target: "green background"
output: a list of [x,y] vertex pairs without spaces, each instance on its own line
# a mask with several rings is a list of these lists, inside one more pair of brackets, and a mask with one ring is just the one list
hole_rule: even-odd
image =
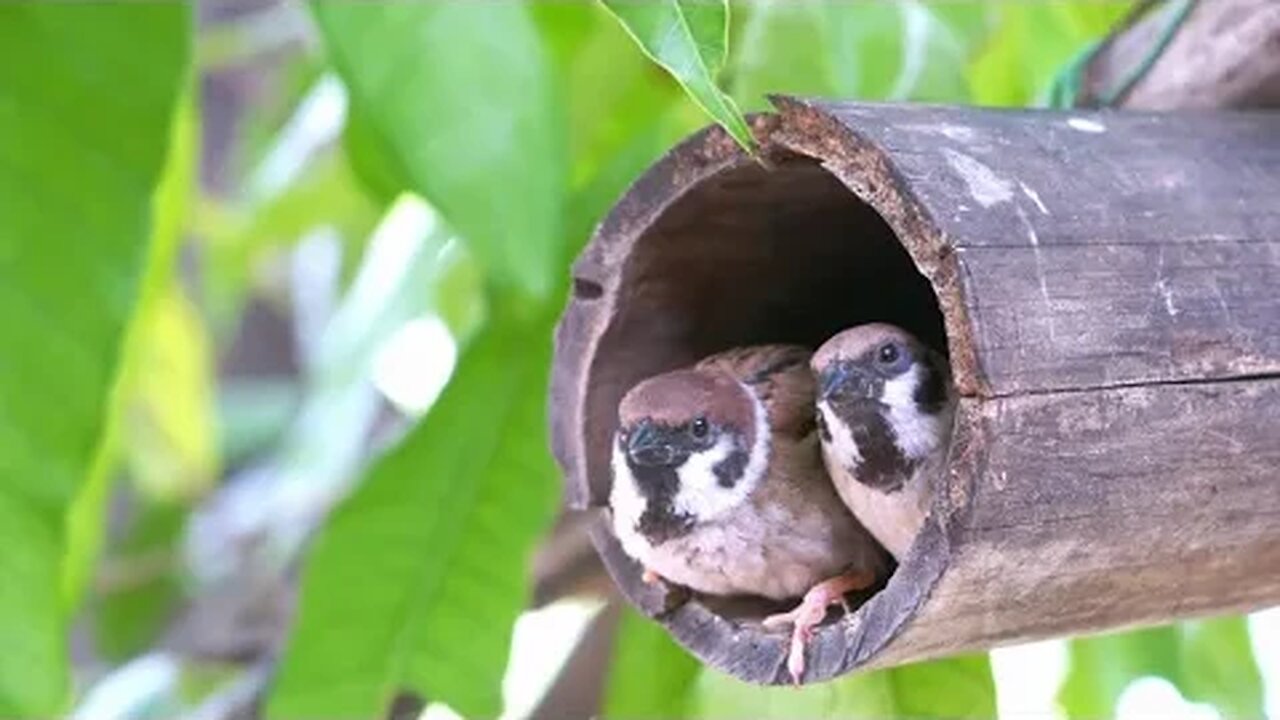
[[[1128,2],[815,2],[811,1],[408,2],[212,3],[0,3],[0,542],[0,717],[196,717],[255,703],[270,717],[381,717],[405,693],[467,717],[525,717],[559,667],[517,663],[530,636],[571,646],[577,634],[553,631],[549,611],[589,620],[580,589],[545,611],[525,612],[559,507],[559,479],[545,441],[550,331],[566,297],[567,267],[612,202],[664,150],[713,119],[747,143],[740,112],[766,109],[765,92],[1011,106],[1036,105],[1064,64],[1126,14]],[[654,624],[623,610],[603,665],[599,704],[610,717],[775,717],[994,716],[1029,686],[1047,686],[1053,714],[1074,718],[1109,717],[1137,678],[1159,677],[1185,699],[1231,717],[1261,717],[1272,662],[1255,663],[1254,649],[1279,642],[1275,622],[1233,616],[1050,645],[1066,655],[1057,669],[975,655],[862,674],[802,690],[754,688],[700,667]]]

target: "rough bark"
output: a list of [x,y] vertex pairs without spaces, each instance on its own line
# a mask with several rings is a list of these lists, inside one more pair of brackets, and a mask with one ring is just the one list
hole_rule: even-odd
[[[1196,108],[1280,108],[1280,4],[1272,0],[1198,0],[1157,61],[1118,100],[1118,106],[1134,109],[1161,110]],[[1177,1],[1165,3],[1110,39],[1088,65],[1085,75],[1083,99],[1085,105],[1120,87],[1134,73],[1139,70],[1178,9]]]
[[[962,398],[947,472],[924,531],[887,585],[846,618],[835,612],[813,641],[806,680],[1016,641],[1258,607],[1280,601],[1280,305],[1280,117],[1256,113],[1032,112],[777,100],[779,114],[752,118],[769,168],[743,156],[718,129],[701,132],[678,147],[640,179],[607,217],[573,269],[576,287],[559,327],[552,391],[553,443],[576,507],[604,506],[609,486],[608,449],[620,396],[635,381],[731,345],[769,341],[818,344],[841,327],[872,319],[895,321],[947,350]],[[754,682],[785,682],[786,635],[761,630],[762,603],[705,598],[645,585],[601,518],[592,531],[596,546],[623,594],[707,663]]]

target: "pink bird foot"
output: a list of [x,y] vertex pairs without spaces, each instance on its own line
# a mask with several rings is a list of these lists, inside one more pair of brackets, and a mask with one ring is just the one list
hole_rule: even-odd
[[874,574],[865,572],[854,572],[828,579],[812,587],[805,595],[800,604],[789,612],[772,615],[763,620],[763,627],[772,629],[787,625],[793,626],[787,666],[795,684],[799,685],[805,669],[805,650],[815,627],[824,619],[828,606],[840,602],[848,613],[849,609],[844,598],[846,593],[868,588],[874,581]]

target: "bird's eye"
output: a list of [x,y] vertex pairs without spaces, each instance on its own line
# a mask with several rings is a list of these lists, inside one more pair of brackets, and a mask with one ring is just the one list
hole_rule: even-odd
[[877,354],[878,361],[884,364],[892,364],[898,360],[900,356],[899,349],[895,343],[887,343],[879,347]]
[[695,418],[690,425],[690,432],[694,438],[700,440],[705,438],[709,431],[709,426],[707,421],[704,417]]

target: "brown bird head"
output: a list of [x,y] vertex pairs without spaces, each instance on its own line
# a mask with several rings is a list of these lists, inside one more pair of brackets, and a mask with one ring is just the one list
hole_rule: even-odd
[[614,512],[627,517],[634,529],[654,544],[683,535],[699,523],[713,519],[743,502],[765,471],[768,451],[768,428],[764,409],[747,387],[728,374],[709,369],[696,368],[673,371],[642,381],[625,395],[619,407],[619,426],[613,454],[614,484],[611,500]]
[[818,379],[818,429],[828,455],[834,455],[849,472],[865,484],[887,490],[899,488],[919,462],[946,446],[952,405],[948,367],[945,359],[906,331],[890,324],[875,323],[852,327],[832,337],[814,355],[810,364]]

